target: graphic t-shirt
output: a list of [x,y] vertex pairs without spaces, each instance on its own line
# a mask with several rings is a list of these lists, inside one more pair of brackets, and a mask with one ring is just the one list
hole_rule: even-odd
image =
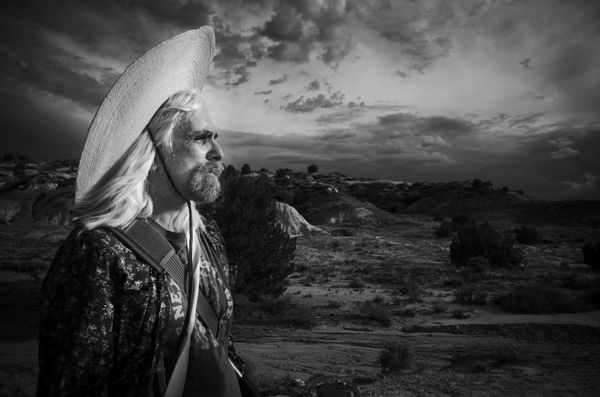
[[[197,318],[192,336],[186,384],[184,390],[184,396],[189,397],[211,396],[236,397],[241,396],[236,375],[228,361],[227,347],[223,345],[201,319]],[[226,327],[233,312],[233,301],[223,269],[218,269],[219,263],[214,263],[209,260],[210,256],[203,252],[200,263],[200,292],[205,296],[220,320],[220,327]],[[167,382],[175,364],[178,344],[183,327],[188,304],[187,298],[175,281],[170,278],[168,286],[171,299],[171,314],[163,354],[164,354]],[[173,246],[182,263],[187,266],[187,249],[185,233],[176,233],[162,229],[166,238]]]

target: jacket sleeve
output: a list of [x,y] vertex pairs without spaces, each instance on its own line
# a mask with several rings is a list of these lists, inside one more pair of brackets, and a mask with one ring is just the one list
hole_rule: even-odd
[[107,396],[113,352],[114,289],[110,279],[110,261],[100,241],[82,237],[76,237],[73,232],[57,254],[44,281],[42,294],[39,341],[39,370],[37,396]]

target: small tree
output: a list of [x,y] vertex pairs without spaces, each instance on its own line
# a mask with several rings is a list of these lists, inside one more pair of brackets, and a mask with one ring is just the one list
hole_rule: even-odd
[[278,169],[277,169],[275,174],[275,178],[285,178],[291,175],[293,171],[291,169],[287,168],[280,168]]
[[251,171],[250,166],[246,163],[247,164],[243,164],[241,168],[241,174],[243,175],[247,175],[251,173]]
[[274,202],[275,188],[267,176],[262,175],[257,178],[242,178],[233,170],[226,169],[222,176],[223,193],[216,205],[216,220],[221,230],[230,262],[238,264],[234,290],[251,298],[257,300],[263,297],[276,297],[282,294],[285,289],[285,279],[292,272],[291,260],[293,259],[296,246],[296,239],[291,237],[276,224],[276,209]]
[[310,164],[312,165],[309,165],[307,170],[309,174],[310,173],[314,173],[318,172],[318,166],[314,164]]
[[595,269],[600,269],[600,241],[595,241],[593,242],[589,242],[581,249],[584,257],[584,263],[591,267]]

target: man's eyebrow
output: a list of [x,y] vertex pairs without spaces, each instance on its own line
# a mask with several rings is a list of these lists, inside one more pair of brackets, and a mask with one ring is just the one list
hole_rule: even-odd
[[196,130],[192,131],[191,135],[198,137],[206,138],[211,137],[215,140],[218,136],[218,133],[213,130],[209,129],[204,129],[200,130]]

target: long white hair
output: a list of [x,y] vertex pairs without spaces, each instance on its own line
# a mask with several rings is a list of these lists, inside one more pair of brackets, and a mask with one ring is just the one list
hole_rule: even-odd
[[[149,174],[157,169],[159,161],[150,133],[152,134],[157,145],[171,150],[173,131],[188,120],[189,113],[200,109],[204,106],[199,90],[187,90],[178,92],[165,101],[152,118],[148,125],[136,139],[129,149],[101,179],[81,197],[74,207],[74,221],[83,226],[87,230],[103,226],[116,227],[125,227],[136,219],[150,217],[153,211],[153,203],[148,191],[147,180]],[[187,231],[188,221],[188,210],[184,206],[173,222],[174,231]],[[203,227],[202,220],[196,209],[192,204],[194,228]]]

